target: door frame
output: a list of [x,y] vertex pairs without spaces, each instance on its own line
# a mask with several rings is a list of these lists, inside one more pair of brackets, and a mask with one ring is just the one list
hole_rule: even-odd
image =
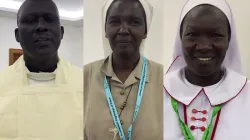
[[16,57],[14,56],[19,55],[19,58],[23,53],[22,49],[18,49],[10,48],[9,51],[9,66],[13,64],[14,64],[17,59],[14,58]]

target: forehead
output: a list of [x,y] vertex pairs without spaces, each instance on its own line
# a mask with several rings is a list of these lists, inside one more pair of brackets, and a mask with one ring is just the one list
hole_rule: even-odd
[[111,6],[109,8],[109,12],[107,16],[107,18],[111,16],[134,16],[143,18],[145,14],[144,10],[141,4],[138,0],[118,0],[111,4]]
[[189,11],[185,17],[184,18],[183,23],[184,27],[185,25],[192,26],[207,27],[205,26],[217,28],[223,27],[228,28],[228,20],[226,16],[221,10],[214,6],[210,5],[202,5],[195,7]]
[[21,7],[19,13],[20,11],[20,17],[25,16],[32,14],[38,14],[45,13],[50,14],[48,13],[58,15],[58,10],[55,4],[51,1],[44,1],[40,0],[42,1],[26,1]]

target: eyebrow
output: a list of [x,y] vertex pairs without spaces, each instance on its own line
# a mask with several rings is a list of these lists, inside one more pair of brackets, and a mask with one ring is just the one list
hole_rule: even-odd
[[[209,29],[214,30],[223,29],[221,28],[226,29],[228,29],[226,27],[218,25],[218,26],[210,28]],[[188,25],[187,24],[186,29],[198,29],[201,28],[193,25],[192,25]]]
[[[133,18],[131,19],[143,20],[143,18],[140,18],[142,17],[131,15],[133,16],[124,16],[126,17]],[[114,16],[110,16],[106,18],[108,19],[114,19],[122,17],[123,16],[116,15]]]
[[24,17],[31,16],[37,16],[43,14],[41,15],[46,15],[59,16],[55,13],[49,12],[41,12],[43,13],[36,12],[32,12],[34,13],[29,13]]

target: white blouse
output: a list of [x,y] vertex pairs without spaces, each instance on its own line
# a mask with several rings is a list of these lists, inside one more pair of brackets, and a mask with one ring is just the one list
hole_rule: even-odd
[[206,87],[202,87],[194,85],[188,82],[185,77],[183,68],[179,69],[179,70],[166,74],[164,78],[164,86],[165,90],[164,95],[164,140],[183,140],[185,139],[182,133],[179,122],[178,117],[174,111],[171,102],[171,97],[178,101],[179,105],[179,114],[182,120],[188,125],[195,140],[202,140],[204,132],[210,123],[214,106],[218,105],[222,105],[222,108],[214,118],[212,122],[212,131],[211,140],[250,140],[250,135],[241,130],[241,128],[247,132],[249,131],[247,126],[250,126],[250,96],[249,81],[248,83],[245,77],[229,69],[227,69],[224,76],[221,81],[214,85]]

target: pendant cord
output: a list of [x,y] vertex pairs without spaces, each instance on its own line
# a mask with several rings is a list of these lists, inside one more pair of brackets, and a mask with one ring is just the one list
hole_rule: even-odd
[[[131,87],[127,96],[124,102],[123,101],[123,106],[120,108],[121,110],[119,114],[119,118],[120,117],[123,111],[127,104],[127,101],[132,89],[133,85],[131,85]],[[112,94],[111,81],[111,77],[109,77],[108,80],[109,87]]]

